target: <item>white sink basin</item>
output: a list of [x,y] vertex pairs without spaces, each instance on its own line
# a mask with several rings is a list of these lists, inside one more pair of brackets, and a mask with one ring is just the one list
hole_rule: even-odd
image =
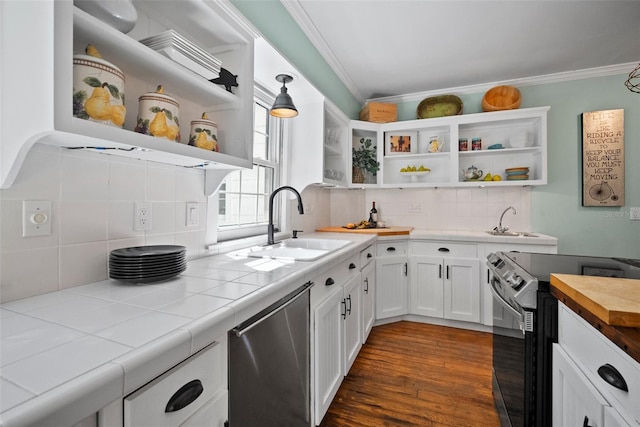
[[247,255],[254,258],[261,258],[284,259],[296,261],[312,261],[320,258],[353,242],[346,240],[318,239],[288,239],[282,242],[269,246],[259,246],[251,248]]

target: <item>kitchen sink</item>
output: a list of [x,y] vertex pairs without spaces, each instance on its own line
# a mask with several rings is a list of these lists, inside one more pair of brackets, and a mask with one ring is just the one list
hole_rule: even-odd
[[316,260],[336,250],[346,246],[352,243],[352,241],[346,240],[322,239],[305,239],[298,238],[294,239],[288,239],[273,245],[252,247],[246,255],[255,258],[261,258],[284,259],[296,261],[311,261]]
[[496,236],[500,236],[521,237],[538,237],[538,236],[532,233],[526,232],[510,231],[498,232],[500,231],[490,230],[492,231],[487,231],[487,233]]

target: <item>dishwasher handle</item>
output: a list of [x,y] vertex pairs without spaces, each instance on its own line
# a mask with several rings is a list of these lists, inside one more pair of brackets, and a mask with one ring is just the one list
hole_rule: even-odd
[[191,381],[184,385],[171,397],[166,406],[165,413],[169,413],[178,411],[191,404],[203,393],[204,389],[201,381],[197,379]]
[[231,330],[237,337],[241,337],[253,328],[271,317],[294,302],[299,298],[313,286],[313,282],[309,281],[302,286],[267,308]]

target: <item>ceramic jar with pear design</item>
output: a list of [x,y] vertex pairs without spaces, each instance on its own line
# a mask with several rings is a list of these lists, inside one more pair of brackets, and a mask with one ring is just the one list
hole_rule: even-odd
[[73,117],[122,128],[124,124],[126,114],[125,99],[125,76],[118,67],[103,59],[96,47],[92,45],[88,45],[85,50],[86,55],[73,55]]
[[203,113],[200,119],[191,121],[191,128],[189,141],[189,145],[198,147],[206,150],[218,152],[219,150],[219,146],[217,138],[217,124],[209,119],[206,113]]
[[139,106],[136,126],[134,130],[136,132],[160,138],[165,138],[171,141],[180,142],[179,104],[175,99],[166,94],[162,85],[158,85],[156,91],[147,93],[139,97]]

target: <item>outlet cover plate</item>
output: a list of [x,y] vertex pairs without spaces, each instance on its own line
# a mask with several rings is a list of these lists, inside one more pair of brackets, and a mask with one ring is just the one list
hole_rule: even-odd
[[186,202],[186,226],[198,226],[199,222],[199,207],[197,202]]
[[631,207],[630,210],[630,220],[640,220],[640,207]]
[[135,202],[134,221],[134,231],[146,231],[152,229],[152,204],[148,202]]

